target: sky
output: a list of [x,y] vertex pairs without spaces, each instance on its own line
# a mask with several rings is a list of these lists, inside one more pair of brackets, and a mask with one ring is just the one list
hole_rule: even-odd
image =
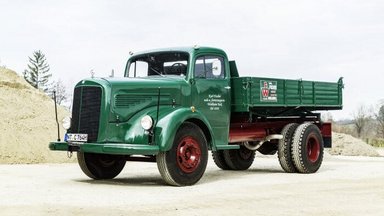
[[169,0],[156,1],[144,0],[137,1],[123,0],[55,0],[0,0],[0,64],[21,74],[27,68],[28,58],[36,50],[40,50],[45,54],[55,80],[61,79],[72,93],[73,85],[82,79],[91,76],[91,70],[99,77],[108,76],[114,70],[116,76],[122,76],[130,51],[134,52],[163,47],[188,46],[196,45],[217,47],[225,50],[230,59],[235,60],[241,76],[252,76],[325,81],[336,82],[339,77],[344,77],[344,110],[332,112],[334,119],[350,118],[360,105],[377,106],[384,98],[384,1],[378,0],[213,0],[197,0],[191,1]]

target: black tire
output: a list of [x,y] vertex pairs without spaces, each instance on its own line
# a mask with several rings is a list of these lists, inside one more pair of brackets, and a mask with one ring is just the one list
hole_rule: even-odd
[[255,151],[250,150],[245,147],[246,146],[241,145],[239,149],[224,150],[223,153],[224,158],[226,163],[231,170],[245,170],[249,168],[252,164],[254,160],[255,156]]
[[218,167],[223,170],[230,170],[230,168],[226,162],[224,157],[224,153],[223,150],[219,150],[217,151],[212,151],[212,154],[213,160],[217,166]]
[[126,163],[124,156],[118,155],[99,154],[91,153],[78,152],[77,155],[79,165],[83,172],[89,177],[96,180],[105,179],[112,179],[120,173],[124,167]]
[[163,179],[167,184],[175,186],[186,186],[195,184],[200,180],[204,173],[207,165],[208,157],[208,153],[207,142],[203,132],[198,126],[190,122],[186,122],[181,125],[177,132],[172,146],[170,150],[166,152],[160,152],[156,157],[158,169]]
[[278,147],[278,156],[279,162],[282,168],[285,172],[292,173],[297,172],[297,170],[294,164],[292,157],[292,146],[293,136],[295,132],[295,131],[299,125],[296,123],[290,123],[285,126],[281,132],[282,136],[283,134],[283,139],[279,140]]
[[270,142],[266,142],[258,148],[257,151],[264,155],[273,155],[277,152],[278,148],[278,145],[279,144]]
[[311,123],[304,123],[299,126],[296,130],[293,138],[292,149],[292,156],[294,164],[299,173],[313,173],[317,171],[320,167],[322,163],[324,146],[323,139],[320,131],[318,127]]

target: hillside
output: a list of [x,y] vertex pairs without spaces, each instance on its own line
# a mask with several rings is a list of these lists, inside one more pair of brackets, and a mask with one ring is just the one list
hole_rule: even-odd
[[[57,139],[57,129],[55,119],[54,104],[53,100],[40,91],[33,88],[21,77],[13,71],[6,69],[0,67],[0,163],[30,163],[53,162],[63,162],[68,161],[65,152],[53,152],[49,151],[48,146],[49,142]],[[63,108],[58,106],[59,120],[70,114]],[[63,136],[64,129],[61,127],[61,135]]]

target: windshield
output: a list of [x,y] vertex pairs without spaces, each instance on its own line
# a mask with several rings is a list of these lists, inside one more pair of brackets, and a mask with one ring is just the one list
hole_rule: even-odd
[[180,52],[163,52],[159,53],[151,53],[145,54],[132,58],[128,66],[128,77],[136,77],[159,76],[175,75],[178,76],[186,76],[188,63],[188,53]]

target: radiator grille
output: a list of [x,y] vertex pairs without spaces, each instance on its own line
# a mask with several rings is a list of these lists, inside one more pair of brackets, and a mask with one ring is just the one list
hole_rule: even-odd
[[98,135],[100,114],[101,98],[101,87],[79,87],[74,89],[74,96],[72,114],[72,121],[71,128],[70,132],[75,133],[84,133],[88,134],[88,142],[93,142],[97,141]]

